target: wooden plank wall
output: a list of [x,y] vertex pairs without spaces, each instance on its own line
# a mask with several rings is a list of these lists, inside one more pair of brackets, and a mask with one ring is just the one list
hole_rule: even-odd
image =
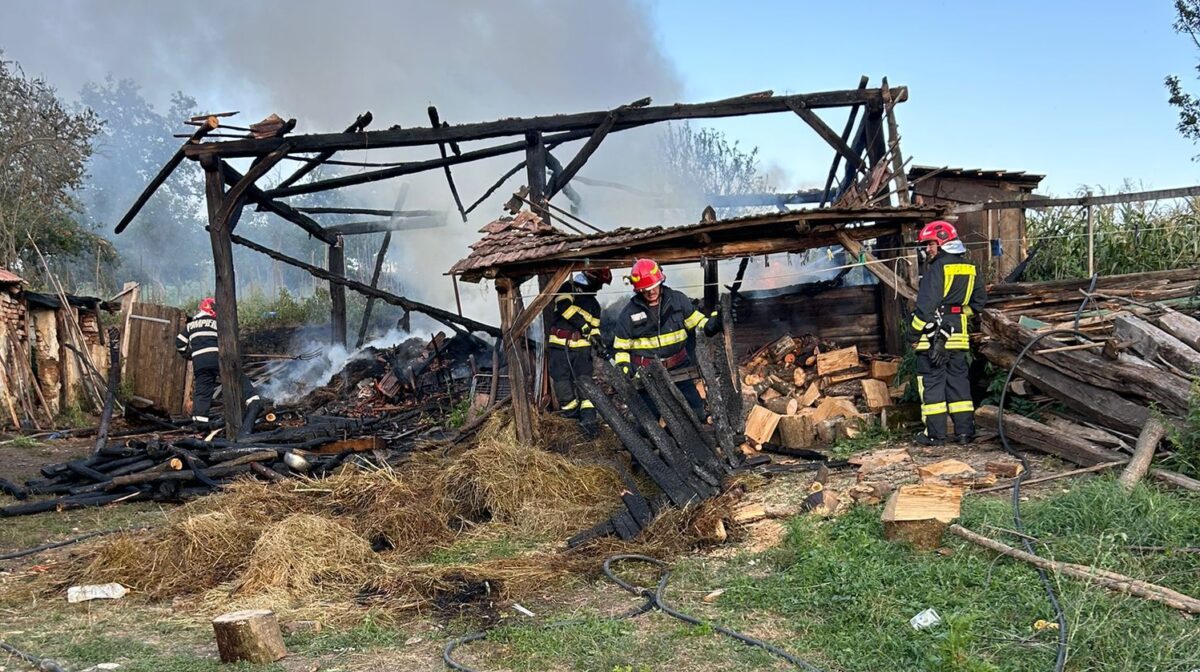
[[[800,292],[783,294],[767,298],[741,299],[734,302],[735,323],[734,328],[735,341],[743,352],[734,353],[738,357],[786,334],[797,336],[809,333],[847,347],[855,344],[862,353],[881,353],[884,348],[880,298],[880,285],[863,285],[827,289],[811,295]],[[762,292],[748,292],[747,296],[761,295]]]
[[[187,319],[186,313],[178,308],[145,303],[134,303],[128,331],[129,342],[125,375],[131,381],[134,395],[151,400],[156,408],[167,411],[174,416],[185,415],[184,405],[188,368],[187,361],[178,355],[175,348],[175,337],[182,329]],[[138,319],[139,315],[153,320]],[[168,320],[164,324],[154,320]]]

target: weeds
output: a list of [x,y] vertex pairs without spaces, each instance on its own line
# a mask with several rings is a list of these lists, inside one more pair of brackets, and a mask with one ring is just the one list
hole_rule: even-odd
[[39,447],[41,445],[38,440],[26,435],[16,435],[4,442],[13,448],[20,449],[31,449]]

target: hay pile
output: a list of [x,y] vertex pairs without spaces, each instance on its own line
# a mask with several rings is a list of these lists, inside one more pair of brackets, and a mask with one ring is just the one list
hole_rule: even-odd
[[[118,535],[81,550],[73,560],[40,577],[44,594],[55,594],[73,584],[119,582],[152,599],[175,599],[178,606],[211,612],[220,609],[268,606],[293,616],[320,614],[328,623],[332,606],[350,612],[370,608],[393,614],[429,609],[449,614],[465,603],[520,599],[572,577],[595,577],[602,558],[611,552],[676,553],[703,542],[714,521],[729,515],[734,499],[722,496],[686,511],[667,510],[635,544],[602,539],[571,551],[560,551],[564,538],[607,517],[618,504],[623,481],[614,464],[609,439],[590,444],[570,435],[574,428],[543,420],[542,435],[557,437],[561,454],[517,443],[510,423],[494,417],[479,433],[476,446],[453,458],[419,455],[399,469],[366,470],[350,467],[322,480],[295,480],[276,484],[246,480],[175,510],[165,527],[146,532]],[[456,551],[501,542],[515,551],[476,558]]]

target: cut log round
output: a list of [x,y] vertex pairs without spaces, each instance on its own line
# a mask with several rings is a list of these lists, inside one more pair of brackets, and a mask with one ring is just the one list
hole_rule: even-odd
[[213,619],[212,623],[218,649],[222,662],[229,663],[241,661],[264,664],[274,662],[286,656],[287,652],[275,614],[269,610],[247,610],[224,614]]
[[816,439],[816,429],[811,418],[811,411],[781,417],[778,424],[778,430],[782,446],[792,449],[806,448],[812,445]]
[[799,408],[799,401],[792,397],[776,397],[765,402],[766,408],[777,414],[785,416],[795,414]]
[[904,485],[894,492],[889,499],[882,515],[885,537],[890,540],[903,540],[922,550],[931,550],[937,548],[946,529],[959,515],[963,491],[959,488],[934,485]]

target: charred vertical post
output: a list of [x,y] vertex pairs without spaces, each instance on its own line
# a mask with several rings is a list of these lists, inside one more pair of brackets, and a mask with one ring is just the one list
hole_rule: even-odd
[[240,345],[238,341],[238,315],[235,271],[230,234],[233,222],[240,216],[240,209],[230,210],[226,219],[222,214],[225,197],[224,181],[220,173],[219,160],[207,157],[200,162],[205,172],[206,197],[209,220],[209,230],[214,262],[215,280],[215,296],[219,312],[218,329],[219,361],[227,436],[232,439],[238,435],[241,425],[241,400],[243,396],[241,373]]
[[[390,246],[392,231],[386,231],[378,253],[370,285],[373,288],[377,288],[385,258]],[[367,297],[367,300],[356,344],[356,348],[361,347],[364,343],[368,329],[375,297]]]
[[[329,288],[331,300],[331,344],[345,346],[347,336],[346,299],[345,286],[338,283],[330,282]],[[342,237],[338,235],[336,243],[328,246],[328,259],[327,270],[339,278],[345,278],[345,250]]]
[[518,339],[523,339],[523,330],[519,333],[515,333],[515,318],[518,311],[517,306],[520,296],[519,288],[513,279],[504,276],[496,278],[496,286],[501,323],[501,338],[507,360],[514,420],[518,441],[527,443],[533,440],[532,411],[529,396],[528,376]]
[[704,310],[710,313],[718,309],[719,305],[719,290],[718,261],[715,259],[706,259],[702,261],[704,272]]
[[[97,433],[97,438],[93,450],[93,455],[98,455],[105,446],[107,442],[113,411],[121,377],[121,339],[119,330],[115,327],[109,327],[108,334],[109,363],[106,396]],[[37,381],[33,379],[32,383],[36,389]]]
[[546,222],[550,223],[550,216],[545,204],[546,198],[546,149],[542,133],[538,131],[525,133],[527,177],[529,191],[528,198],[532,204],[532,211]]

